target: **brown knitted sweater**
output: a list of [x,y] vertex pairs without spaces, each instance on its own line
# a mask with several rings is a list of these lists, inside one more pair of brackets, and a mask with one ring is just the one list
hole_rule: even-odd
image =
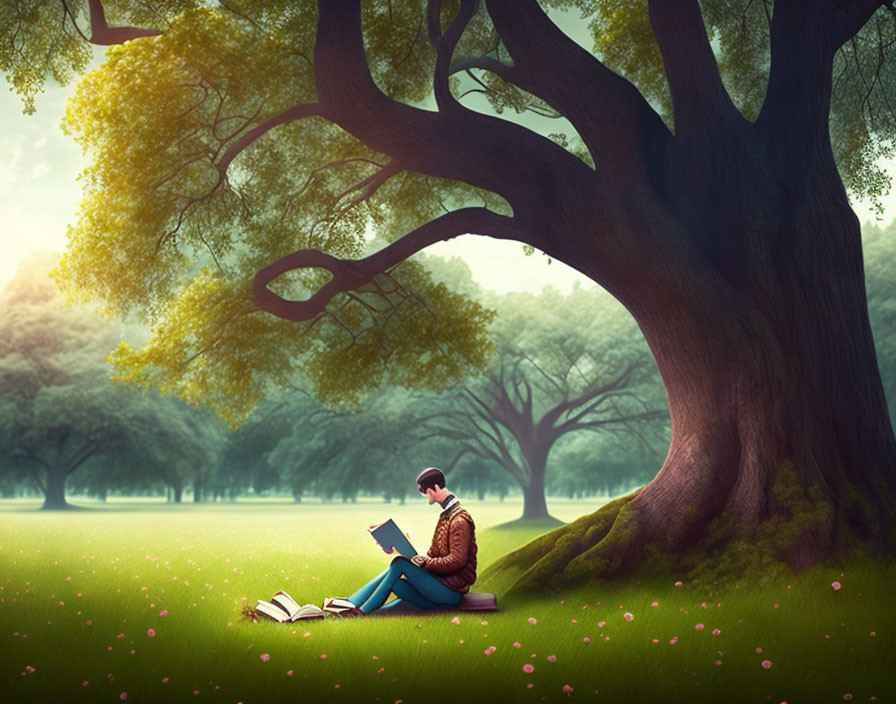
[[476,580],[477,548],[475,537],[475,526],[472,518],[467,511],[461,508],[458,503],[441,513],[437,523],[425,568],[452,590],[465,594]]

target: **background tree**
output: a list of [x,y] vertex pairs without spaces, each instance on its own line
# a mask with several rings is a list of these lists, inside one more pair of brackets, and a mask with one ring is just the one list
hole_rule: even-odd
[[[547,8],[582,8],[594,30],[596,56],[569,39],[534,0],[467,0],[396,3],[350,0],[287,3],[109,2],[91,0],[37,13],[21,3],[4,10],[3,69],[27,99],[50,71],[57,76],[82,68],[86,56],[70,27],[89,18],[93,43],[118,43],[101,69],[84,79],[70,107],[66,125],[91,153],[84,202],[59,279],[71,291],[98,295],[116,312],[140,307],[156,318],[155,336],[144,349],[122,348],[117,362],[139,380],[203,398],[237,422],[255,406],[269,384],[303,366],[323,397],[355,394],[385,379],[410,386],[448,386],[468,364],[484,365],[484,312],[431,283],[407,257],[431,243],[467,233],[514,239],[578,269],[610,291],[636,319],[657,361],[669,399],[673,438],[662,469],[643,489],[507,559],[499,567],[522,586],[543,587],[631,570],[650,554],[720,553],[747,540],[755,546],[740,563],[761,554],[802,568],[861,543],[876,551],[892,551],[896,450],[868,324],[859,227],[846,193],[881,195],[888,182],[873,160],[893,148],[896,126],[892,97],[896,24],[890,7],[879,0],[782,0],[736,6],[722,0],[652,0],[620,9],[611,1],[549,0]],[[471,75],[495,111],[532,109],[565,117],[576,139],[552,138],[467,106],[457,75]],[[358,261],[367,223],[392,244]],[[433,110],[412,105],[431,96]]]
[[[106,356],[119,340],[119,330],[83,308],[67,309],[48,273],[59,256],[44,252],[27,258],[0,297],[0,443],[6,457],[5,467],[17,466],[31,478],[45,495],[44,509],[66,509],[65,488],[67,478],[90,461],[101,457],[111,466],[117,453],[127,453],[128,443],[136,443],[145,430],[165,421],[164,416],[145,394],[111,381]],[[119,476],[136,471],[132,454],[115,468]]]
[[643,425],[667,417],[661,385],[647,347],[632,318],[605,293],[576,287],[567,297],[547,287],[540,295],[514,294],[503,297],[494,304],[498,314],[492,329],[498,355],[482,381],[473,380],[459,388],[448,403],[424,416],[433,433],[454,441],[456,448],[447,468],[469,453],[506,470],[524,493],[523,520],[550,520],[545,497],[545,484],[550,452],[561,438],[576,431],[623,432],[636,444]]

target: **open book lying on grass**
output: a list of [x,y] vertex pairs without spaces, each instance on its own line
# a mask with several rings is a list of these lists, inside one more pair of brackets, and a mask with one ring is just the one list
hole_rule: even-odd
[[287,622],[324,617],[324,610],[317,606],[312,604],[299,605],[286,591],[279,591],[272,598],[271,603],[260,599],[256,603],[255,612],[277,622]]

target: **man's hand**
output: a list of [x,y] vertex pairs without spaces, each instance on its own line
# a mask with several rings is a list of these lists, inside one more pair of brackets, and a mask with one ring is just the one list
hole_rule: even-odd
[[424,567],[428,559],[426,555],[418,554],[411,557],[411,562],[417,566]]

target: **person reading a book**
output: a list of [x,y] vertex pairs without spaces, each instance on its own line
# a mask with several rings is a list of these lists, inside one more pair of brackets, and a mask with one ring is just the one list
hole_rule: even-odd
[[[430,547],[426,555],[417,554],[410,559],[400,556],[393,559],[391,565],[347,599],[330,599],[326,601],[350,602],[353,606],[347,613],[366,614],[379,609],[390,609],[406,602],[421,609],[432,610],[456,607],[476,579],[477,551],[474,522],[469,513],[461,507],[458,498],[446,488],[444,475],[441,469],[430,467],[417,476],[417,489],[429,499],[430,505],[438,503],[441,509]],[[389,594],[394,594],[397,598],[386,604]]]

